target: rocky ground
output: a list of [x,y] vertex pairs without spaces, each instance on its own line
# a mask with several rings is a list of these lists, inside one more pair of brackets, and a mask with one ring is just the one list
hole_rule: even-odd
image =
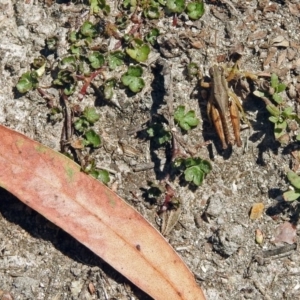
[[[123,88],[115,87],[114,105],[99,100],[93,90],[89,89],[82,102],[78,103],[78,93],[71,99],[72,105],[95,106],[101,118],[93,127],[102,137],[102,146],[92,153],[96,165],[110,171],[110,186],[160,230],[160,221],[157,215],[162,200],[153,201],[147,197],[148,182],[160,182],[165,176],[163,160],[169,157],[170,148],[155,148],[145,133],[148,123],[158,115],[167,118],[175,107],[182,105],[195,111],[201,123],[185,135],[177,128],[182,147],[211,162],[212,170],[199,188],[192,188],[176,179],[171,184],[180,202],[181,213],[172,230],[164,234],[194,274],[208,299],[300,299],[300,251],[292,243],[274,243],[274,238],[278,237],[278,227],[286,222],[294,223],[293,234],[297,229],[296,203],[286,203],[281,196],[289,187],[286,175],[288,169],[298,170],[297,152],[298,146],[291,131],[285,146],[274,139],[274,125],[268,120],[269,116],[264,100],[252,95],[257,86],[249,79],[242,95],[238,86],[233,88],[240,97],[250,128],[246,123],[242,125],[242,147],[235,146],[224,151],[214,128],[207,119],[207,89],[201,88],[198,79],[187,74],[187,65],[192,62],[196,63],[201,73],[209,78],[208,69],[215,64],[225,64],[240,56],[241,69],[267,80],[272,72],[288,87],[281,97],[297,112],[299,108],[300,80],[300,53],[299,22],[300,8],[298,0],[284,1],[246,0],[205,1],[205,13],[198,21],[191,21],[185,13],[175,17],[163,13],[158,20],[142,22],[141,35],[154,27],[159,29],[158,45],[152,48],[149,60],[143,63],[145,86],[142,92],[135,94],[129,93]],[[78,242],[5,191],[1,189],[0,214],[0,290],[9,292],[17,299],[150,299]],[[36,89],[22,95],[17,91],[16,84],[23,73],[29,70],[34,58],[45,54],[45,40],[54,36],[58,39],[57,57],[63,57],[68,51],[67,33],[71,30],[78,29],[89,16],[89,6],[84,3],[63,3],[59,1],[1,0],[0,5],[0,84],[0,122],[58,151],[64,122],[62,114],[57,114],[57,120],[50,119],[49,104]],[[264,203],[264,212],[260,218],[250,217],[249,212],[254,203]],[[106,19],[113,23],[120,10],[120,3],[109,2],[112,11]],[[172,91],[172,99],[166,97],[166,75],[161,71],[166,65],[171,79],[167,88]],[[261,244],[256,243],[255,234],[259,228],[265,239]],[[49,91],[60,107],[58,93],[52,87]],[[49,86],[49,75],[41,85]],[[154,166],[140,170],[141,165]],[[49,55],[49,61],[57,59]]]

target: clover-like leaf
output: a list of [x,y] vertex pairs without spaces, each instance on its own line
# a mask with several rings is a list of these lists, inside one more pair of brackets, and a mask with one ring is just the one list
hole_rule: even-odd
[[149,137],[153,137],[158,144],[161,145],[169,141],[170,141],[171,137],[172,137],[170,132],[166,130],[162,124],[160,123],[156,123],[147,129],[147,132],[149,136]]
[[93,124],[99,120],[100,116],[96,111],[97,110],[93,107],[86,107],[83,112],[83,115],[90,124]]
[[103,11],[105,15],[108,15],[110,11],[110,7],[107,5],[105,0],[90,0],[90,13],[98,14],[101,10]]
[[197,166],[193,166],[185,170],[184,175],[185,179],[187,182],[191,182],[195,184],[196,186],[200,186],[202,183],[204,179],[204,174],[202,170]]
[[67,70],[60,70],[58,74],[56,79],[54,81],[53,79],[53,84],[56,85],[63,86],[64,88],[64,92],[66,95],[70,95],[73,93],[74,93],[77,83],[77,82],[71,72]]
[[58,68],[61,70],[67,70],[71,72],[75,72],[77,69],[77,61],[76,57],[72,55],[73,56],[67,56],[62,59],[58,64]]
[[158,37],[160,33],[158,29],[157,28],[153,28],[146,36],[145,38],[147,42],[149,42],[152,46],[156,44],[157,42],[157,37]]
[[205,160],[202,160],[200,164],[200,169],[206,174],[208,174],[212,169],[212,167],[209,161]]
[[78,132],[83,132],[89,128],[90,124],[84,117],[82,118],[80,118],[74,122],[74,126],[75,130],[80,131]]
[[122,51],[115,51],[110,53],[107,58],[108,62],[108,65],[111,70],[113,70],[119,66],[121,66],[124,62],[125,55],[124,54]]
[[182,13],[184,11],[185,7],[185,1],[183,0],[167,0],[166,3],[166,5],[170,12],[177,13]]
[[155,6],[150,6],[144,10],[144,15],[147,17],[151,19],[158,19],[160,15],[160,12],[159,7]]
[[88,57],[89,62],[90,60],[91,65],[94,69],[98,69],[103,66],[104,62],[105,62],[104,57],[101,53],[96,51],[96,52],[91,53]]
[[123,74],[121,78],[122,82],[125,86],[128,86],[131,91],[135,93],[136,93],[142,90],[145,85],[144,81],[142,78],[128,75],[127,74]]
[[99,170],[98,173],[97,179],[98,179],[104,183],[104,184],[108,184],[110,180],[109,173],[108,171],[104,170]]
[[199,2],[192,2],[188,4],[186,10],[188,15],[190,19],[195,20],[199,19],[204,13],[204,3],[201,1],[197,1]]
[[143,71],[142,67],[137,65],[138,66],[129,66],[128,71],[127,70],[128,75],[136,77],[141,77],[143,73]]
[[149,45],[145,44],[142,40],[138,39],[133,39],[131,43],[131,47],[127,48],[126,49],[126,53],[133,59],[139,62],[143,62],[147,60],[150,52],[150,48]]
[[129,66],[128,71],[124,74],[122,75],[121,80],[124,85],[129,87],[129,88],[132,92],[136,93],[142,90],[145,85],[144,80],[140,77],[143,73],[143,69],[139,66]]
[[82,25],[80,29],[80,33],[85,37],[90,37],[92,38],[96,36],[97,34],[97,30],[95,26],[96,25],[94,25],[90,22],[89,21],[85,21]]
[[137,5],[137,0],[124,0],[122,6],[126,9],[131,9],[129,10],[133,12],[135,9]]
[[187,131],[196,126],[199,124],[199,119],[195,117],[195,111],[191,110],[192,111],[188,111],[185,115],[185,108],[184,106],[180,106],[175,110],[174,117],[175,121],[177,122],[182,129]]
[[86,131],[84,135],[85,137],[85,143],[86,145],[90,145],[94,147],[94,148],[99,147],[101,143],[101,139],[100,137],[94,130],[90,129],[91,130]]
[[38,87],[38,76],[36,72],[37,71],[30,72],[30,71],[23,74],[22,75],[17,84],[16,87],[20,93],[25,93],[29,91]]

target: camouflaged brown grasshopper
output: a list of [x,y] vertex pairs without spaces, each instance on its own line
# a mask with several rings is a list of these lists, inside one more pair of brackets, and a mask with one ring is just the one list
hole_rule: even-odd
[[243,110],[236,95],[228,87],[228,82],[233,78],[235,69],[233,68],[231,73],[227,80],[225,76],[225,69],[221,66],[215,65],[209,69],[211,79],[211,83],[209,84],[201,82],[202,87],[211,87],[210,95],[208,103],[207,112],[210,119],[213,123],[220,139],[222,144],[222,149],[227,149],[228,145],[232,145],[236,144],[239,148],[243,145],[240,136],[240,117],[239,110],[243,111]]

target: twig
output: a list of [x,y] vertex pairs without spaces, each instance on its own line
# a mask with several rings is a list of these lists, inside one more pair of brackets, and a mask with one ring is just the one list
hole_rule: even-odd
[[67,142],[71,139],[73,134],[72,123],[72,113],[70,108],[69,105],[67,96],[64,94],[62,90],[61,89],[60,94],[62,101],[62,103],[64,107],[64,125],[62,130],[61,141],[61,151],[63,152],[67,152],[66,143]]

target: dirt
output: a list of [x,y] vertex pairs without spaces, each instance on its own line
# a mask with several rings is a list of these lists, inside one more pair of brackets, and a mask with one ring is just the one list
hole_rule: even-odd
[[[273,126],[264,102],[252,93],[255,87],[251,86],[242,104],[252,128],[244,124],[241,134],[244,146],[223,151],[217,134],[207,118],[207,91],[200,88],[198,79],[188,77],[186,70],[190,62],[196,62],[202,74],[208,75],[208,70],[213,64],[226,62],[235,56],[241,56],[241,69],[255,74],[275,72],[288,87],[283,97],[298,112],[300,88],[300,56],[299,21],[300,9],[298,1],[238,1],[205,1],[205,14],[200,20],[191,22],[185,14],[179,16],[176,25],[172,16],[164,15],[158,21],[143,22],[142,32],[155,25],[160,31],[159,46],[152,50],[151,59],[143,65],[146,85],[143,92],[133,95],[122,88],[115,90],[117,106],[99,102],[92,89],[79,104],[76,94],[70,101],[82,107],[94,105],[101,116],[94,129],[102,136],[102,147],[92,152],[97,164],[110,171],[111,180],[108,185],[133,206],[159,230],[161,225],[157,214],[162,200],[150,201],[147,197],[148,182],[159,182],[166,175],[162,162],[171,149],[155,148],[145,136],[146,123],[157,114],[168,115],[168,109],[161,64],[168,64],[172,77],[170,85],[173,91],[172,108],[182,105],[194,110],[202,122],[186,135],[177,130],[186,148],[196,149],[196,155],[211,162],[213,168],[199,188],[192,188],[176,179],[171,183],[180,202],[181,213],[178,221],[166,237],[193,273],[208,299],[300,299],[300,251],[293,248],[282,257],[277,255],[266,256],[263,251],[279,249],[282,245],[272,243],[277,227],[287,221],[294,222],[299,230],[295,219],[296,203],[286,203],[281,194],[289,188],[286,171],[297,163],[290,153],[298,148],[297,142],[282,146],[275,140]],[[1,190],[0,213],[0,290],[8,291],[17,299],[151,299],[78,242],[4,190]],[[0,122],[54,149],[59,151],[63,121],[61,115],[56,122],[48,120],[50,111],[45,100],[36,90],[20,95],[15,87],[21,75],[30,69],[30,63],[43,52],[46,38],[55,36],[59,38],[58,56],[64,56],[68,45],[66,39],[70,28],[77,28],[85,20],[88,7],[85,3],[65,3],[50,1],[18,1],[2,0],[0,4],[0,53],[1,61]],[[265,208],[261,218],[250,220],[249,212],[254,203],[263,203]],[[255,243],[255,233],[258,228],[263,232],[264,240],[262,244]],[[155,167],[136,172],[141,165],[154,163]],[[111,2],[111,17],[117,13],[118,4]],[[207,146],[197,147],[209,140],[213,141]],[[46,78],[43,86],[50,85]],[[262,262],[256,256],[264,257]]]

